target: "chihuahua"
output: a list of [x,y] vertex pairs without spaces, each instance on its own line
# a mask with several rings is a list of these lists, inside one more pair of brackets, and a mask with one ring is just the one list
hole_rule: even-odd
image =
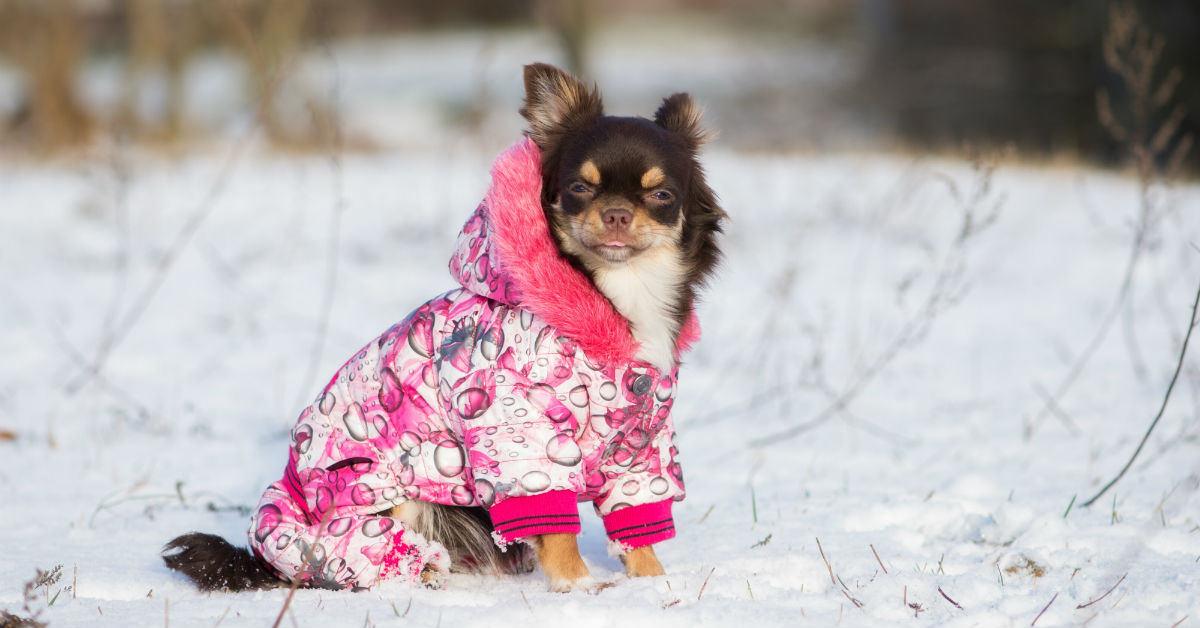
[[592,502],[629,577],[663,575],[652,545],[675,536],[671,505],[685,496],[671,417],[680,357],[699,336],[693,302],[720,259],[717,238],[726,215],[706,182],[697,151],[711,138],[691,97],[681,93],[666,97],[653,118],[606,116],[598,92],[555,66],[538,63],[524,69],[527,138],[502,153],[493,166],[490,190],[462,230],[449,266],[460,287],[428,301],[350,358],[293,427],[284,478],[268,487],[249,526],[250,550],[236,548],[217,536],[192,532],[167,543],[163,560],[208,590],[270,587],[289,581],[311,587],[362,589],[389,578],[438,585],[450,571],[521,572],[539,563],[553,591],[596,590],[599,586],[578,551],[579,502]]

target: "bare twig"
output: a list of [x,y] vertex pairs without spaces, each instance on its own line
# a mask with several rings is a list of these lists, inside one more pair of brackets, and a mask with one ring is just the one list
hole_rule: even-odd
[[[131,305],[104,337],[94,357],[84,366],[83,371],[68,381],[64,387],[67,398],[73,396],[101,372],[113,352],[133,329],[157,294],[179,256],[217,206],[217,201],[224,191],[236,166],[258,132],[261,115],[261,110],[253,123],[237,141],[221,166],[216,178],[200,202],[193,210],[155,265],[151,277],[139,292]],[[280,67],[278,71],[270,77],[266,89],[274,92],[288,72],[288,68]],[[259,103],[260,111],[266,103]]]
[[946,255],[938,269],[923,303],[900,327],[889,343],[863,368],[857,371],[838,395],[819,412],[807,421],[751,441],[750,447],[763,447],[787,441],[847,411],[850,405],[897,356],[926,337],[940,314],[963,299],[966,289],[964,277],[968,244],[997,220],[1003,199],[992,197],[991,180],[995,168],[992,164],[977,163],[975,184],[970,194],[964,197],[950,179],[946,179],[949,190],[962,209],[961,223]]
[[1087,507],[1091,505],[1121,479],[1133,463],[1142,450],[1164,413],[1184,363],[1189,341],[1193,331],[1197,324],[1197,311],[1200,306],[1200,286],[1198,286],[1191,312],[1187,331],[1184,337],[1176,367],[1158,411],[1133,454],[1118,474],[1095,495],[1081,505]]
[[[1155,114],[1167,108],[1182,77],[1177,68],[1173,69],[1156,86],[1155,79],[1164,44],[1163,38],[1142,25],[1133,4],[1113,3],[1110,8],[1109,24],[1102,41],[1102,52],[1106,66],[1121,78],[1128,93],[1128,120],[1117,120],[1109,94],[1103,90],[1097,93],[1097,112],[1100,123],[1114,139],[1127,147],[1136,170],[1140,189],[1140,205],[1125,269],[1111,305],[1090,340],[1027,426],[1026,437],[1058,406],[1106,338],[1117,317],[1124,311],[1127,316],[1127,343],[1136,371],[1141,360],[1130,321],[1132,309],[1129,301],[1136,269],[1161,213],[1159,204],[1155,202],[1152,187],[1160,175],[1172,176],[1175,166],[1192,147],[1192,136],[1178,133],[1184,112],[1182,106],[1174,107],[1164,121],[1155,126]],[[1169,152],[1168,167],[1160,169],[1158,158]],[[1173,150],[1168,151],[1171,138],[1179,137]]]
[[1098,598],[1087,603],[1078,605],[1076,609],[1082,609],[1097,603],[1099,602],[1112,593],[1124,580],[1128,574],[1126,573],[1108,590]]
[[288,593],[276,619],[271,628],[278,628],[285,614],[289,609],[290,604],[297,590],[301,584],[306,572],[311,566],[311,560],[317,549],[334,508],[331,506],[323,515],[318,526],[318,532],[311,546],[303,559],[303,567],[293,580]]
[[702,596],[707,585],[716,568],[715,567],[710,570],[698,592],[697,601],[699,601]]
[[951,604],[960,610],[965,610],[962,606],[949,597],[939,586],[937,590],[942,596],[944,598]]
[[523,600],[528,610],[532,613],[533,613],[532,607],[531,606],[523,590],[520,591]]
[[914,618],[918,617],[920,613],[926,610],[921,604],[917,602],[909,603],[907,600],[907,587],[905,584],[903,591],[903,605],[914,611]]
[[878,554],[873,545],[874,544],[868,544],[872,552],[886,575],[889,573],[886,568],[882,562]]
[[1038,614],[1030,624],[1031,628],[1035,625],[1040,618],[1048,609],[1054,602],[1058,596],[1057,591],[1050,600],[1042,610]]
[[1112,325],[1120,314],[1130,294],[1136,269],[1144,250],[1149,228],[1149,210],[1144,206],[1140,214],[1121,281],[1111,304],[1100,324],[1084,349],[1077,357],[1052,394],[1042,394],[1043,400],[1042,407],[1029,423],[1027,427],[1026,437],[1032,436],[1032,430],[1042,423],[1047,416],[1060,414],[1061,401],[1082,373],[1092,357],[1107,337]]
[[326,46],[326,51],[334,71],[331,101],[330,124],[330,162],[333,173],[336,198],[329,219],[326,274],[320,311],[315,331],[310,360],[306,375],[302,380],[301,401],[296,404],[302,406],[315,379],[327,334],[339,269],[342,217],[347,206],[344,190],[343,158],[344,144],[339,104],[341,83],[340,70],[336,60]]
[[824,552],[818,537],[815,537],[818,548],[821,556],[828,570],[832,585],[833,584],[837,584],[831,565]]

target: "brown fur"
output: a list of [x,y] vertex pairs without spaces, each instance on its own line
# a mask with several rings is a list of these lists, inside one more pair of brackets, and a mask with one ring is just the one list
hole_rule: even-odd
[[590,573],[579,552],[576,535],[563,533],[537,535],[531,538],[537,553],[538,561],[549,581],[551,590],[561,592],[569,591],[581,584],[586,588],[592,588],[596,585],[590,581]]
[[451,561],[450,572],[505,574],[525,573],[532,569],[526,549],[523,545],[511,546],[505,552],[496,546],[491,536],[493,529],[491,520],[486,510],[479,507],[458,507],[413,500],[394,507],[383,514],[402,520],[407,528],[415,531],[429,540],[438,542],[445,548]]
[[656,556],[652,546],[642,546],[631,550],[620,557],[630,577],[648,577],[664,575],[665,571]]
[[589,161],[585,161],[580,169],[580,175],[584,180],[593,185],[599,185],[601,182],[601,176],[599,171],[593,162]]
[[653,166],[644,173],[641,178],[641,186],[644,188],[653,188],[664,182],[665,175],[660,167]]

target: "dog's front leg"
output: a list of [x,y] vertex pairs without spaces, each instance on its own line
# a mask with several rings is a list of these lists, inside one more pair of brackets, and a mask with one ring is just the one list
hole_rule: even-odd
[[635,548],[622,555],[621,559],[625,566],[627,575],[631,577],[643,577],[665,575],[664,570],[650,545]]
[[557,592],[579,591],[577,590],[594,591],[597,587],[597,583],[592,577],[578,550],[577,535],[569,533],[548,533],[531,537],[536,549],[538,560],[549,581],[551,590]]

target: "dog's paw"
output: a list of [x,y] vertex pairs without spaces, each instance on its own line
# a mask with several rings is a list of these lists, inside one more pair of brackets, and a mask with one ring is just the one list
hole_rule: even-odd
[[600,591],[615,586],[614,582],[600,581],[589,575],[572,580],[562,579],[554,579],[550,581],[549,589],[553,592],[563,593],[574,592],[582,592],[590,594],[596,594]]
[[444,583],[443,581],[445,573],[441,570],[432,562],[424,566],[420,574],[420,581],[426,588],[435,589],[441,589]]
[[641,577],[649,577],[665,575],[665,571],[650,546],[646,546],[633,549],[620,557],[625,566],[627,575],[632,578]]

